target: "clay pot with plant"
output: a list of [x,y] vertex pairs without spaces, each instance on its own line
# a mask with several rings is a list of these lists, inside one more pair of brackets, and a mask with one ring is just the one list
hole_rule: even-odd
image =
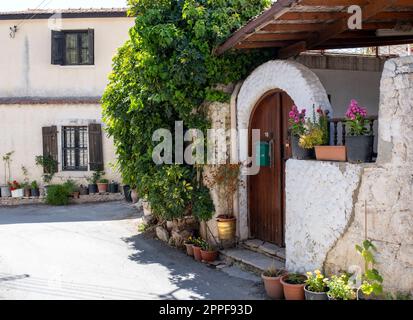
[[186,248],[186,252],[188,256],[192,256],[193,258],[194,254],[193,247],[194,243],[193,238],[190,236],[184,243],[184,244]]
[[104,179],[100,179],[97,183],[97,185],[99,193],[106,193],[108,189],[108,183],[109,183],[108,179],[102,178]]
[[89,184],[88,185],[89,194],[94,194],[98,193],[98,186],[97,184],[98,182],[104,174],[105,173],[99,170],[98,170],[93,172],[91,177],[86,178]]
[[24,181],[21,185],[24,191],[24,197],[28,198],[31,197],[31,188],[29,180],[29,176],[27,168],[24,166],[21,167],[22,173],[24,177],[23,181]]
[[281,269],[277,269],[273,263],[261,276],[263,280],[265,289],[267,294],[271,299],[280,300],[284,298],[283,286],[282,285],[280,281],[282,276],[286,275],[286,271]]
[[201,250],[204,240],[200,238],[197,238],[193,239],[193,247],[192,245],[194,255],[193,255],[195,260],[200,262],[202,261]]
[[288,274],[281,277],[280,281],[283,286],[283,290],[286,300],[303,300],[305,299],[304,288],[306,284],[306,279],[308,278],[304,275],[296,273],[290,273],[292,274]]
[[320,270],[316,270],[313,272],[307,272],[307,276],[306,285],[304,288],[306,301],[307,300],[328,300],[327,292],[328,288],[327,285],[328,279],[322,274]]
[[217,249],[213,246],[206,242],[205,241],[202,245],[201,250],[201,257],[203,261],[208,262],[213,262],[217,259],[218,255],[218,253]]
[[209,171],[204,180],[204,185],[210,189],[216,188],[225,198],[225,213],[217,217],[218,238],[221,240],[233,241],[235,239],[236,231],[236,218],[234,215],[233,201],[234,203],[234,195],[242,181],[239,178],[241,164],[223,164],[221,165],[215,165],[209,166]]

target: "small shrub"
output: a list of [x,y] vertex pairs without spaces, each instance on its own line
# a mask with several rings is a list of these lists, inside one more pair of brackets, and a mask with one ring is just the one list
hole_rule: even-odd
[[327,290],[327,284],[328,279],[324,277],[320,270],[315,270],[313,274],[313,272],[307,272],[307,278],[306,283],[310,291],[319,293],[326,292]]
[[353,288],[350,286],[349,281],[349,276],[345,274],[344,274],[340,276],[333,275],[329,281],[328,282],[328,289],[329,287],[328,293],[327,293],[330,298],[334,300],[355,300],[356,298],[356,294]]
[[56,206],[60,206],[67,205],[69,202],[69,197],[73,191],[72,192],[72,188],[70,184],[65,183],[65,184],[52,185],[48,187],[47,191],[46,202],[47,204]]

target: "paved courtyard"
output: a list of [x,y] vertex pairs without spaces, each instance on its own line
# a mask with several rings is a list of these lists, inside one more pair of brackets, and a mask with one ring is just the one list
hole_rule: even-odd
[[145,237],[137,233],[137,220],[140,214],[131,205],[121,202],[69,206],[68,207],[26,206],[11,208],[0,208],[0,299],[260,299],[264,298],[263,289],[259,278],[234,267],[226,268],[222,271],[213,269],[194,261],[183,253],[156,240]]

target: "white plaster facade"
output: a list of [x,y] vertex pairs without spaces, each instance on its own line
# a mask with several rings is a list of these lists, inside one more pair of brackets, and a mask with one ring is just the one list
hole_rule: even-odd
[[[101,107],[97,102],[103,93],[111,71],[112,59],[118,49],[128,38],[128,32],[134,23],[134,18],[125,17],[95,17],[84,16],[75,18],[64,18],[56,24],[53,20],[32,18],[19,26],[20,20],[0,20],[0,74],[0,152],[0,156],[10,151],[14,151],[11,167],[12,179],[22,182],[23,177],[21,166],[28,168],[30,180],[41,182],[42,169],[35,165],[35,156],[42,154],[42,127],[57,126],[58,132],[59,171],[52,182],[58,182],[71,178],[85,184],[85,177],[90,176],[91,171],[62,171],[61,126],[86,126],[91,123],[98,123],[103,125]],[[51,32],[57,28],[61,30],[94,30],[94,65],[52,65],[51,60]],[[106,137],[103,129],[103,152],[104,168],[107,179],[120,181],[120,175],[109,165],[116,162],[113,141]],[[14,39],[9,36],[9,27],[19,25]],[[4,183],[5,179],[3,170],[0,170],[0,184]],[[86,100],[81,103],[72,100]]]

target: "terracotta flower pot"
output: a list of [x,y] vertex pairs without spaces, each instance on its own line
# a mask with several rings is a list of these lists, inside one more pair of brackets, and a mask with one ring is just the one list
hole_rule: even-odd
[[282,276],[278,277],[268,277],[262,274],[262,276],[261,276],[263,280],[265,289],[268,296],[273,299],[278,300],[283,299],[284,297],[283,287],[280,281]]
[[25,188],[24,191],[24,197],[31,197],[31,189],[29,188]]
[[288,277],[288,275],[284,275],[286,276],[281,277],[280,281],[283,286],[284,295],[286,300],[305,300],[305,297],[304,288],[306,284],[290,284],[284,281]]
[[137,203],[139,201],[139,197],[138,193],[136,189],[132,189],[131,191],[131,195],[132,203]]
[[205,251],[201,249],[201,256],[202,260],[208,262],[212,262],[216,260],[218,255],[218,252],[216,251]]
[[189,256],[194,256],[193,244],[189,244],[185,243],[185,245],[188,257]]
[[195,259],[197,261],[202,261],[201,250],[201,248],[193,245],[194,260]]
[[97,183],[98,191],[100,193],[105,193],[107,192],[108,184],[109,183]]
[[316,155],[316,159],[320,161],[334,161],[345,162],[347,159],[346,151],[346,147],[344,146],[316,146],[315,149]]
[[74,199],[76,199],[80,198],[80,192],[76,191],[77,192],[73,192],[72,195]]
[[234,217],[228,218],[222,217],[218,217],[217,220],[218,236],[220,240],[231,240],[235,238],[236,228],[236,218]]

